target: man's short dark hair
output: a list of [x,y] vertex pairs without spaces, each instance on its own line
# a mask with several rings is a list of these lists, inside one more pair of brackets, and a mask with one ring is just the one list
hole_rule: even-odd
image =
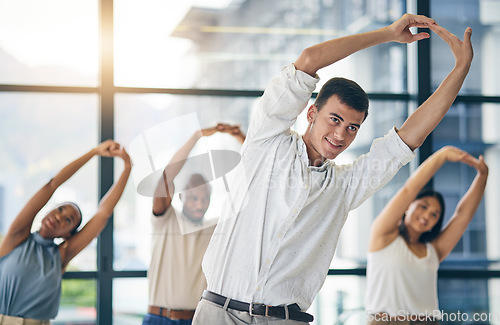
[[208,188],[209,192],[211,192],[211,186],[207,180],[203,175],[198,173],[193,173],[190,177],[187,183],[184,188],[184,190],[187,190],[196,187],[204,185]]
[[315,105],[319,111],[333,95],[338,97],[339,101],[357,111],[366,113],[364,119],[368,116],[369,101],[368,96],[362,88],[355,82],[346,78],[336,77],[326,82],[320,91],[315,101]]

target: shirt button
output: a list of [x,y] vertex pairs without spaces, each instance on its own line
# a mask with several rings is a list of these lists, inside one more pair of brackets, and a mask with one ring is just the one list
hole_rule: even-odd
[[305,188],[308,189],[309,187],[309,185],[305,185]]
[[297,209],[294,209],[293,212],[295,214],[297,214],[298,210],[297,212]]
[[268,264],[270,264],[270,260],[268,259],[266,259],[265,263]]
[[259,285],[257,288],[257,291],[261,291],[261,287]]
[[277,237],[278,235],[278,238],[282,238],[283,234],[282,236],[282,233],[278,233]]

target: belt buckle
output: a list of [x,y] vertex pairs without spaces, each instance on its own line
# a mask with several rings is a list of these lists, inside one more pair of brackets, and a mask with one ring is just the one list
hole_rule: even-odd
[[[269,305],[266,305],[261,303],[250,303],[249,306],[249,312],[250,316],[261,316],[270,317],[268,313],[269,313],[269,308],[273,306]],[[254,306],[261,306],[265,307],[265,314],[263,315],[258,314],[254,314]]]

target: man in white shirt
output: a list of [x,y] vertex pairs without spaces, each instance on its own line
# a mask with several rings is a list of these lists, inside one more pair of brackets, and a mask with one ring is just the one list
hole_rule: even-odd
[[[374,31],[344,37],[320,43],[304,50],[296,62],[285,67],[266,89],[252,120],[241,151],[242,161],[230,176],[231,204],[226,204],[204,257],[203,268],[208,284],[197,307],[193,323],[198,325],[245,324],[305,324],[314,319],[306,312],[325,280],[341,230],[349,211],[357,207],[392,178],[400,168],[414,157],[413,151],[420,146],[431,131],[437,126],[452,104],[468,72],[472,60],[471,31],[467,28],[463,42],[427,17],[406,14],[391,25]],[[336,165],[332,160],[351,144],[367,114],[368,100],[363,90],[352,81],[336,77],[325,84],[314,103],[307,111],[308,128],[303,137],[290,130],[300,112],[305,108],[318,81],[316,71],[362,49],[389,41],[409,43],[430,37],[427,33],[411,34],[409,27],[428,27],[449,43],[456,60],[455,67],[434,94],[411,115],[399,129],[392,128],[387,135],[374,141],[369,152],[347,165]]]
[[189,178],[180,195],[182,202],[182,211],[178,211],[170,204],[175,193],[174,180],[184,167],[190,153],[198,141],[203,136],[210,136],[218,132],[230,134],[242,144],[245,138],[238,126],[234,126],[226,124],[219,124],[215,127],[208,128],[195,132],[182,147],[178,150],[164,170],[155,190],[151,218],[153,232],[151,241],[152,245],[152,253],[150,266],[148,271],[149,289],[149,302],[148,311],[143,320],[143,325],[187,325],[191,323],[197,303],[203,291],[206,287],[206,281],[201,266],[202,259],[215,227],[216,221],[212,222],[205,220],[204,216],[208,210],[211,198],[211,188],[206,178],[201,173],[182,170]]

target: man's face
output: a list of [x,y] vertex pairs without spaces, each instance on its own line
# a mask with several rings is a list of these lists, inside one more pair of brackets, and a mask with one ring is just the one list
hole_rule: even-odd
[[337,96],[331,96],[318,113],[317,106],[313,105],[308,109],[307,117],[309,124],[308,128],[304,136],[304,141],[307,147],[309,158],[313,165],[318,165],[318,161],[322,162],[325,159],[334,159],[342,152],[349,147],[354,140],[361,125],[365,117],[365,113],[357,111],[350,107],[340,102]]
[[183,213],[189,218],[193,220],[201,220],[205,214],[209,206],[210,202],[210,191],[207,185],[202,185],[187,190],[182,194],[181,198],[183,202]]

